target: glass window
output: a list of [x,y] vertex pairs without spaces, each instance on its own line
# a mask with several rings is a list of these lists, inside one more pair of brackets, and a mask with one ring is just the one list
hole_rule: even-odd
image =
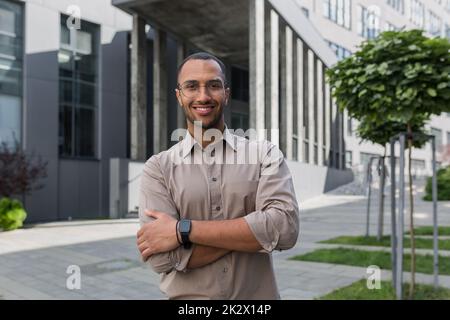
[[442,20],[439,18],[440,17],[431,11],[428,11],[427,30],[432,36],[441,36],[442,30]]
[[411,21],[417,26],[420,28],[424,28],[425,16],[425,8],[423,4],[423,3],[418,0],[411,0],[410,17]]
[[61,15],[61,24],[60,49],[58,53],[59,71],[59,101],[60,105],[59,118],[59,152],[61,156],[94,158],[96,154],[96,133],[98,113],[98,85],[97,81],[98,75],[98,58],[97,54],[99,27],[82,20],[80,29],[68,29],[66,22],[67,16]]
[[304,15],[308,18],[309,18],[309,10],[307,8],[303,7],[301,7],[301,9]]
[[4,142],[12,146],[16,142],[21,143],[22,82],[23,28],[23,9],[21,4],[9,1],[1,1],[0,4],[0,143]]
[[13,147],[15,141],[20,142],[21,140],[21,97],[18,97],[0,94],[0,143],[5,142],[9,145]]
[[335,23],[348,29],[351,29],[351,0],[323,0],[323,6],[324,16]]
[[348,57],[352,55],[351,51],[333,42],[327,40],[327,42],[329,46],[335,53],[339,60],[341,60]]
[[389,5],[397,11],[403,14],[404,14],[404,0],[387,0],[387,4]]
[[391,23],[387,22],[385,22],[385,31],[399,31],[400,29],[400,28]]
[[352,168],[353,164],[352,155],[352,151],[346,151],[346,168]]
[[437,150],[441,149],[443,144],[442,134],[442,130],[440,129],[435,128],[431,128],[431,135],[434,135],[435,137],[435,143]]
[[372,39],[378,36],[380,32],[380,16],[377,7],[366,8],[360,5],[359,4],[357,13],[359,18],[358,25],[358,34],[363,37],[368,39]]
[[247,102],[249,101],[249,71],[245,70],[235,67],[231,67],[231,91],[232,99]]

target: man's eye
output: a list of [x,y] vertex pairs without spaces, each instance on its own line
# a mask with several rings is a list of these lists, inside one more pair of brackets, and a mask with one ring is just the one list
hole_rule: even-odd
[[185,85],[184,88],[184,89],[189,90],[196,90],[197,88],[198,87],[194,84],[187,84],[189,85]]
[[222,88],[222,84],[219,82],[215,83],[210,83],[209,86],[210,88],[215,89],[220,89]]

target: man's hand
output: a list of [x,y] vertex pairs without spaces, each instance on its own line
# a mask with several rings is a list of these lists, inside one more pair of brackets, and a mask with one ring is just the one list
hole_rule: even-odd
[[178,239],[177,241],[176,226],[177,220],[165,213],[156,211],[146,210],[145,214],[150,217],[155,218],[155,220],[144,225],[137,233],[137,244],[142,257],[143,261],[147,261],[149,257],[155,254],[171,251],[179,246]]

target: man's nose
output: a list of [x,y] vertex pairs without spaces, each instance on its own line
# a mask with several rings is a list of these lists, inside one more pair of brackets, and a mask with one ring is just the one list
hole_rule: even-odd
[[208,90],[206,86],[200,86],[199,88],[198,97],[197,95],[197,100],[202,101],[207,101],[211,99],[211,97]]

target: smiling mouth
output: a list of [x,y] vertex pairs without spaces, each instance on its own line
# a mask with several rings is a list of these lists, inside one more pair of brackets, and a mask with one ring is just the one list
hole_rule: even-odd
[[192,109],[193,108],[200,111],[206,111],[214,108],[214,106],[202,106],[194,107],[193,105]]
[[196,107],[192,106],[193,109],[196,114],[200,116],[207,116],[211,114],[212,113],[215,106],[198,106]]

